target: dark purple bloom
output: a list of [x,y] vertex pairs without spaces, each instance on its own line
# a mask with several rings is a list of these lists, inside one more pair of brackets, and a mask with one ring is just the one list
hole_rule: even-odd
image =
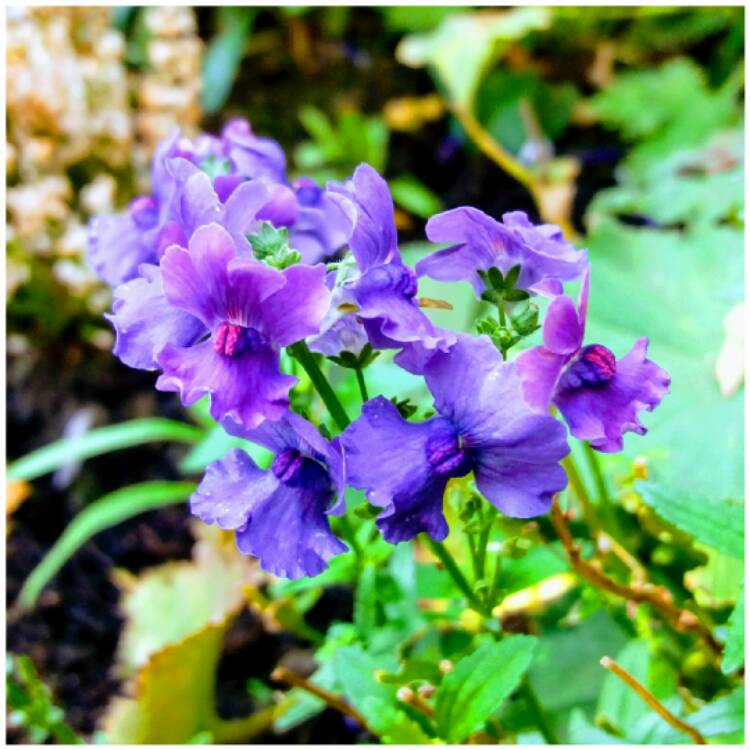
[[[400,348],[411,342],[419,342],[428,349],[445,348],[453,343],[454,338],[450,333],[437,330],[420,308],[417,296],[417,277],[413,270],[402,262],[398,248],[393,202],[385,180],[368,164],[360,164],[349,182],[342,186],[329,185],[329,191],[338,198],[339,205],[350,218],[352,228],[349,246],[356,264],[341,264],[336,282],[339,291],[334,293],[334,308],[323,330],[324,335],[343,315],[353,315],[363,324],[370,343],[375,349]],[[311,341],[311,348],[317,349],[318,341]]]
[[626,356],[618,361],[608,348],[600,344],[583,345],[589,290],[589,276],[586,272],[582,283],[578,308],[569,297],[557,296],[549,306],[543,326],[543,344],[522,353],[517,360],[526,400],[536,411],[546,412],[551,402],[557,406],[568,424],[572,435],[589,442],[594,449],[603,452],[616,452],[622,450],[624,432],[646,433],[646,429],[640,422],[637,415],[640,410],[653,410],[667,393],[670,385],[670,375],[646,357],[648,338],[639,338]]
[[444,491],[449,479],[473,472],[478,490],[507,516],[528,518],[548,511],[554,494],[566,487],[567,477],[559,462],[569,451],[564,427],[552,417],[533,413],[524,401],[515,365],[504,362],[488,337],[462,337],[448,353],[437,352],[424,367],[425,380],[433,396],[437,416],[420,423],[406,422],[391,403],[381,396],[366,403],[361,416],[341,436],[346,455],[348,483],[365,491],[370,502],[385,509],[376,522],[387,540],[394,543],[409,539],[424,530],[439,541],[449,533],[442,509]]
[[572,280],[580,276],[588,266],[587,253],[564,240],[560,227],[551,224],[533,225],[523,211],[504,213],[501,223],[476,208],[460,207],[433,216],[426,224],[426,236],[435,243],[452,243],[451,247],[436,252],[418,262],[416,266],[417,273],[442,281],[467,281],[473,284],[477,296],[481,296],[485,286],[477,271],[497,267],[504,275],[518,264],[521,269],[516,288],[539,294],[561,294],[562,288],[561,281]]
[[280,421],[266,422],[254,430],[244,431],[232,426],[230,431],[268,448],[276,455],[269,469],[264,471],[241,449],[233,449],[224,459],[210,464],[198,489],[191,498],[191,511],[206,523],[216,523],[220,528],[236,530],[236,544],[241,552],[258,557],[263,570],[289,578],[316,575],[325,569],[330,558],[348,549],[332,532],[327,516],[331,514],[340,515],[344,510],[344,463],[338,439],[328,443],[310,422],[289,411]]

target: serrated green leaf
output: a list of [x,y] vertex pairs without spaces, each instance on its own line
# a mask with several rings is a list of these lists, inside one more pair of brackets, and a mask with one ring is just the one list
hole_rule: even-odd
[[744,601],[744,583],[743,589],[728,622],[728,630],[721,667],[722,671],[726,674],[737,670],[744,665],[744,642],[745,624]]
[[638,482],[638,489],[645,503],[664,519],[700,542],[722,553],[742,559],[744,554],[744,507],[742,503],[731,500],[715,500],[687,495],[682,490],[672,489],[652,481]]
[[28,576],[19,595],[18,604],[24,608],[32,608],[43,588],[72,555],[95,534],[145,511],[184,501],[196,488],[196,484],[183,482],[156,481],[126,487],[104,496],[87,507],[71,522],[62,535]]
[[537,640],[531,636],[513,635],[500,642],[486,645],[456,663],[453,670],[443,680],[435,696],[435,715],[438,735],[447,742],[462,742],[491,716],[518,685],[530,665]]
[[55,470],[61,466],[72,461],[77,461],[150,442],[169,441],[195,443],[203,437],[203,431],[194,426],[163,418],[143,418],[95,429],[79,437],[57,441],[40,448],[13,462],[8,469],[7,480],[31,480]]

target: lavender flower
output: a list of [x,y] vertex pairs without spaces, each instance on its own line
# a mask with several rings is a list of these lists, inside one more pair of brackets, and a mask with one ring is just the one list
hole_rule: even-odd
[[653,410],[667,393],[670,385],[670,375],[646,357],[648,338],[639,338],[626,356],[618,361],[610,350],[601,344],[583,345],[589,290],[589,275],[587,271],[582,282],[578,310],[568,297],[559,296],[550,304],[543,326],[543,344],[522,353],[517,360],[525,398],[531,407],[540,412],[546,412],[551,402],[557,406],[568,424],[572,435],[591,444],[599,452],[616,452],[623,449],[623,433],[632,432],[642,435],[647,431],[636,416],[640,410]]
[[275,456],[269,470],[261,470],[243,450],[233,449],[224,459],[210,464],[198,489],[191,498],[191,511],[204,522],[235,530],[237,546],[241,552],[258,557],[263,570],[290,578],[316,575],[325,569],[330,558],[348,549],[331,531],[327,517],[331,514],[340,515],[344,510],[344,468],[342,452],[338,440],[328,443],[310,422],[289,411],[280,421],[267,421],[253,431],[242,431],[231,425],[229,430],[274,451]]
[[504,213],[501,223],[476,208],[460,207],[433,216],[426,224],[426,236],[435,243],[454,243],[452,247],[437,251],[417,263],[416,270],[419,276],[425,275],[440,281],[467,281],[472,284],[478,297],[482,295],[485,284],[478,273],[496,266],[505,276],[515,265],[521,268],[516,288],[538,294],[561,294],[562,288],[561,281],[572,280],[581,275],[588,265],[586,253],[564,240],[560,229],[553,224],[532,225],[525,213],[519,211]]
[[406,422],[391,403],[381,396],[364,404],[362,416],[341,435],[347,462],[347,479],[351,485],[365,490],[370,502],[385,509],[376,522],[386,540],[394,543],[409,539],[424,530],[438,541],[447,535],[448,529],[442,510],[444,490],[449,479],[473,472],[478,490],[507,516],[528,518],[548,511],[554,494],[564,488],[568,479],[559,462],[569,452],[564,428],[550,416],[534,414],[522,398],[520,381],[514,364],[503,363],[496,348],[486,336],[461,338],[448,353],[437,352],[424,367],[425,380],[435,400],[436,416],[421,423]]
[[402,262],[398,248],[393,203],[386,181],[368,164],[360,164],[351,179],[345,186],[328,186],[331,194],[338,197],[339,204],[350,217],[352,228],[349,244],[355,263],[341,265],[335,282],[334,305],[323,328],[323,341],[314,340],[309,343],[312,349],[328,353],[336,348],[335,338],[329,334],[331,327],[349,334],[351,325],[340,325],[338,320],[347,315],[354,315],[363,326],[369,341],[375,349],[400,348],[410,342],[419,342],[428,349],[447,348],[454,340],[451,334],[437,330],[420,308],[417,298],[417,277],[413,270]]

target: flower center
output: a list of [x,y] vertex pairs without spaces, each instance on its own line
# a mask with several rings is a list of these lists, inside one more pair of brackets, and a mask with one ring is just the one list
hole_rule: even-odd
[[276,455],[272,463],[271,469],[274,475],[282,482],[289,482],[297,476],[302,468],[305,459],[298,450],[290,448]]
[[464,447],[462,436],[452,433],[434,434],[426,443],[426,455],[428,462],[437,474],[449,474],[453,476],[461,476],[468,473],[468,457]]
[[223,322],[216,330],[213,337],[213,344],[215,352],[225,357],[232,358],[241,354],[256,351],[267,341],[260,332],[253,328],[248,328],[234,324]]
[[411,269],[405,266],[402,269],[402,273],[396,285],[396,290],[408,298],[412,298],[416,295],[418,287],[418,281],[416,273]]
[[606,384],[614,377],[616,370],[616,359],[613,353],[607,348],[598,344],[585,346],[562,375],[560,383],[560,389],[574,389],[586,386],[592,387]]

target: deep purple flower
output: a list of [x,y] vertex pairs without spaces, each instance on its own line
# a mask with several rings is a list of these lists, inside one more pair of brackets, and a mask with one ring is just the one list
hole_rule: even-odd
[[[352,315],[363,325],[369,341],[375,349],[400,348],[408,343],[418,341],[428,349],[446,348],[453,343],[454,338],[450,333],[438,330],[420,308],[417,296],[417,277],[413,270],[403,263],[398,249],[393,202],[385,180],[369,164],[361,164],[355,171],[351,180],[343,186],[328,185],[331,194],[338,197],[339,205],[350,218],[352,228],[349,246],[356,264],[341,264],[336,282],[339,291],[334,291],[334,306],[321,333],[325,334],[345,315]],[[318,350],[318,341],[312,340],[311,348]],[[327,347],[331,342],[326,340],[323,345]]]
[[473,472],[479,491],[506,515],[525,519],[548,511],[554,494],[566,487],[567,477],[559,462],[569,451],[564,427],[550,416],[534,414],[523,400],[520,381],[514,364],[504,362],[487,336],[461,338],[448,353],[436,353],[424,367],[425,380],[433,396],[437,415],[421,423],[406,422],[391,403],[381,396],[366,403],[360,418],[346,429],[342,437],[346,458],[348,483],[365,491],[370,502],[385,509],[376,522],[388,542],[408,540],[424,530],[440,541],[449,530],[442,511],[444,490],[449,479]]
[[150,369],[157,365],[163,372],[156,384],[160,390],[178,391],[187,406],[207,394],[211,394],[211,415],[219,421],[228,417],[249,430],[267,418],[279,419],[288,408],[288,392],[298,379],[279,372],[279,349],[317,332],[331,296],[324,283],[325,267],[296,265],[279,272],[249,257],[238,256],[233,236],[216,223],[197,228],[186,249],[175,244],[166,250],[160,268],[144,265],[144,276],[117,288],[112,321],[118,334],[115,353],[130,365]]
[[266,422],[252,431],[230,430],[273,451],[275,456],[269,469],[264,471],[241,449],[230,450],[225,459],[210,464],[198,489],[191,498],[191,511],[207,524],[215,523],[221,528],[235,530],[237,546],[241,552],[258,557],[263,570],[289,578],[316,575],[325,569],[330,558],[348,549],[332,532],[327,516],[331,514],[340,515],[344,510],[344,463],[338,439],[328,443],[310,422],[289,411],[280,421]]
[[608,348],[600,344],[583,345],[589,290],[589,276],[587,271],[582,282],[578,309],[569,297],[557,296],[549,306],[543,325],[543,344],[523,352],[517,360],[526,400],[536,411],[546,412],[551,402],[556,405],[568,424],[572,435],[589,442],[594,449],[603,452],[616,452],[622,450],[624,432],[646,433],[646,429],[640,422],[637,415],[640,410],[653,410],[667,393],[670,385],[670,375],[646,357],[648,338],[639,338],[626,356],[618,361]]
[[580,276],[588,266],[587,253],[564,240],[560,227],[551,224],[533,225],[523,211],[504,213],[501,223],[476,208],[460,207],[439,214],[429,219],[426,226],[427,237],[435,243],[452,243],[451,247],[436,252],[419,261],[415,267],[419,276],[425,275],[440,281],[469,281],[473,286],[478,297],[482,295],[484,284],[477,271],[497,267],[504,275],[518,264],[521,269],[516,288],[539,294],[561,294],[562,288],[561,281],[572,280]]

